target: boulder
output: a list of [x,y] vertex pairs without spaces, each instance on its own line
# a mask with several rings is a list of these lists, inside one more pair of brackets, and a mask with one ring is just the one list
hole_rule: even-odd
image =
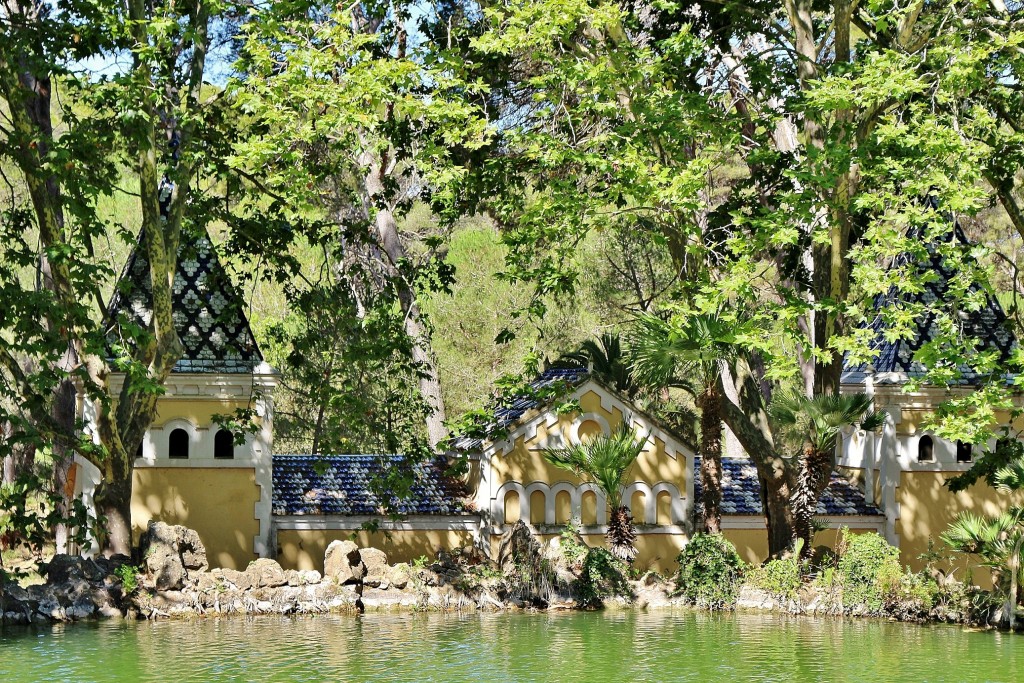
[[246,571],[252,578],[253,585],[260,587],[269,588],[278,587],[288,583],[288,578],[279,563],[272,559],[266,558],[261,558],[251,562]]
[[354,583],[360,583],[366,575],[366,568],[363,563],[359,547],[354,542],[346,540],[344,541],[334,541],[328,545],[325,555],[324,576],[334,578],[339,584]]
[[217,569],[211,574],[215,577],[241,591],[251,590],[254,586],[253,581],[253,575],[233,569]]
[[387,582],[393,587],[399,590],[405,589],[408,585],[410,579],[411,573],[409,565],[405,563],[399,563],[388,569],[387,576]]
[[389,567],[386,554],[381,550],[374,548],[364,548],[359,551],[363,563],[366,569],[364,583],[372,587],[380,586],[382,582],[387,581],[387,574]]
[[313,570],[298,570],[300,585],[315,585],[320,583],[322,578],[320,572]]
[[182,526],[172,525],[156,521],[150,521],[146,532],[141,539],[141,545],[146,573],[152,578],[154,586],[159,590],[178,590],[190,579],[189,572],[200,572],[209,567],[204,547],[196,531]]

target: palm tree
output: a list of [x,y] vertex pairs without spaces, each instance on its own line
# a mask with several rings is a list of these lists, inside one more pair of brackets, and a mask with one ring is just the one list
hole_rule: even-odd
[[636,555],[635,541],[636,537],[629,509],[622,504],[622,491],[627,479],[628,471],[644,448],[646,441],[638,437],[625,418],[618,428],[611,436],[600,435],[581,443],[558,449],[545,449],[544,454],[547,460],[557,467],[571,471],[578,477],[594,482],[604,493],[611,512],[606,536],[610,552],[616,557],[627,562],[632,562]]
[[828,486],[835,463],[835,450],[842,427],[857,424],[863,429],[871,431],[882,425],[885,416],[871,411],[871,398],[862,394],[853,395],[831,394],[809,397],[796,390],[778,397],[772,404],[771,415],[782,427],[791,429],[804,442],[801,457],[798,462],[797,477],[791,502],[796,540],[803,539],[802,552],[806,555],[812,551],[813,518],[820,496]]
[[702,314],[671,320],[648,314],[638,318],[631,343],[634,375],[641,384],[659,388],[674,387],[685,389],[694,395],[700,415],[700,441],[702,500],[704,530],[708,533],[719,533],[721,529],[722,448],[721,365],[735,356],[735,326],[715,315]]
[[630,400],[635,398],[641,387],[633,378],[629,356],[618,333],[606,333],[595,339],[588,339],[581,344],[579,350],[566,356],[567,359],[588,367],[593,375],[609,384],[615,390]]
[[[1015,628],[1019,586],[1024,574],[1021,552],[1024,545],[1024,508],[1015,506],[1003,513],[992,517],[982,517],[968,512],[959,515],[941,537],[950,547],[959,552],[977,555],[983,565],[992,568],[996,576],[996,586],[1002,584],[1006,594],[1003,610],[1011,630]],[[995,473],[994,479],[998,490],[1013,491],[1024,489],[1024,460],[1019,458]]]

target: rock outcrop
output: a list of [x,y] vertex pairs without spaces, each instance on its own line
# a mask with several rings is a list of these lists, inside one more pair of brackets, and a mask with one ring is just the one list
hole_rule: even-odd
[[[476,547],[437,551],[434,561],[389,564],[387,554],[376,548],[361,548],[352,541],[334,541],[326,548],[324,573],[284,569],[273,559],[256,559],[243,570],[224,568],[209,569],[204,546],[193,529],[151,522],[143,538],[141,564],[134,568],[127,557],[91,560],[59,555],[44,568],[48,583],[24,587],[11,583],[0,587],[0,622],[15,623],[74,620],[123,616],[149,618],[219,614],[299,614],[393,609],[494,610],[528,607],[570,607],[584,605],[573,592],[585,571],[583,559],[589,551],[582,537],[566,535],[540,545],[527,523],[516,524],[502,541],[498,564],[493,563]],[[669,588],[648,576],[639,594],[644,605],[662,605],[668,600]]]
[[209,566],[204,545],[196,531],[183,526],[169,525],[163,522],[150,521],[146,532],[139,541],[147,577],[151,578],[152,586],[161,591],[179,590],[191,579],[195,573],[205,571]]

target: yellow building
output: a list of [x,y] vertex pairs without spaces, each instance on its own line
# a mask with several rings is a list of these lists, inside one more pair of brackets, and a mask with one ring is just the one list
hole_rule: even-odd
[[[676,435],[581,368],[549,368],[534,381],[534,390],[557,388],[557,397],[545,403],[522,396],[498,410],[492,438],[460,440],[456,456],[469,458],[469,473],[460,486],[444,476],[441,465],[429,464],[417,470],[417,484],[399,522],[384,518],[367,482],[384,464],[378,456],[276,456],[274,464],[274,528],[279,560],[287,567],[321,570],[326,544],[358,534],[360,542],[384,549],[394,561],[406,561],[444,549],[474,546],[495,557],[501,536],[519,519],[529,521],[543,541],[558,535],[571,520],[576,522],[590,545],[603,545],[608,513],[605,497],[598,487],[548,463],[542,451],[611,432],[625,419],[646,441],[646,447],[629,472],[622,502],[630,507],[637,529],[637,566],[667,572],[676,569],[676,559],[694,527],[696,457],[692,448]],[[723,498],[723,529],[748,562],[761,562],[767,555],[767,540],[756,471],[745,459],[726,459]],[[823,497],[818,511],[832,531],[823,533],[822,542],[832,542],[839,526],[882,532],[884,519],[856,487],[837,475]],[[372,533],[361,528],[373,520],[380,530]],[[559,405],[579,406],[569,412],[558,410]]]
[[[174,285],[174,321],[185,352],[168,379],[158,403],[156,419],[146,433],[134,465],[132,511],[133,535],[137,538],[151,520],[186,525],[199,531],[212,565],[242,569],[253,559],[270,555],[271,518],[273,393],[278,375],[264,361],[251,332],[241,300],[233,288],[207,235],[182,242]],[[152,297],[148,266],[143,251],[137,248],[131,255],[110,308],[110,321],[129,321],[144,327],[150,323]],[[77,457],[76,489],[89,507],[100,472],[81,457]],[[253,432],[238,435],[218,425],[217,416],[232,416],[237,409],[254,410],[257,424]],[[79,399],[79,413],[88,430],[94,421],[89,402]],[[111,374],[111,391],[117,396],[125,375]],[[116,342],[120,327],[112,325],[112,342]]]
[[[878,433],[848,432],[839,447],[838,464],[860,483],[868,501],[879,506],[885,517],[884,533],[888,541],[900,549],[902,563],[918,571],[925,565],[921,557],[931,543],[942,550],[940,536],[961,512],[993,515],[1023,499],[996,491],[981,481],[962,493],[951,493],[944,483],[971,468],[976,458],[995,447],[995,442],[972,444],[945,441],[921,427],[940,403],[954,396],[968,396],[981,382],[1008,380],[978,375],[968,363],[957,368],[958,383],[946,387],[924,386],[914,391],[908,390],[908,381],[924,377],[925,369],[916,356],[919,350],[938,339],[940,321],[935,308],[950,300],[950,285],[959,272],[943,257],[943,247],[967,250],[970,246],[958,224],[942,244],[931,243],[924,259],[914,264],[910,255],[900,256],[892,267],[913,268],[932,277],[920,292],[902,293],[894,289],[874,300],[879,316],[870,323],[876,360],[869,364],[845,364],[841,388],[844,393],[865,393],[873,397],[874,409],[885,414],[886,423]],[[976,310],[963,310],[955,317],[964,337],[976,344],[978,352],[994,353],[1005,368],[1017,343],[1010,323],[999,304],[974,283],[971,292],[986,303]],[[924,309],[909,337],[895,338],[889,334],[882,312],[896,304],[905,310]],[[978,583],[988,583],[988,570],[974,571]]]

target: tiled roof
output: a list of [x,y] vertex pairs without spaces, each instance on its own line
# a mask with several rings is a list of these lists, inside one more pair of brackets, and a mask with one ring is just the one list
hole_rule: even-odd
[[[483,432],[488,435],[493,435],[508,429],[528,412],[545,404],[547,400],[531,395],[520,395],[502,401],[495,410],[495,420],[484,428]],[[588,378],[589,374],[586,368],[578,367],[553,367],[542,371],[530,385],[531,391],[540,391],[563,384],[567,389],[578,385]],[[454,440],[455,450],[474,450],[481,447],[485,439],[477,436],[465,436]]]
[[[188,240],[183,236],[178,255],[178,267],[173,286],[173,318],[185,352],[174,368],[175,372],[249,374],[263,360],[244,312],[242,303],[219,260],[211,241],[205,231],[199,236]],[[148,326],[152,318],[152,291],[148,261],[141,245],[144,236],[140,233],[139,242],[130,257],[110,305],[108,320],[112,321],[107,341],[112,345],[119,344],[119,317],[124,316],[142,326]]]
[[[760,485],[756,468],[752,462],[744,458],[723,458],[722,511],[724,515],[763,515],[760,497]],[[862,491],[854,486],[837,472],[833,472],[830,483],[819,499],[816,514],[832,516],[865,516],[882,514],[877,507],[866,502]],[[696,502],[701,500],[701,483],[699,475],[700,457],[695,459],[694,470],[695,474],[694,493]]]
[[[870,365],[873,369],[876,383],[897,383],[925,373],[925,367],[914,359],[915,354],[924,344],[937,338],[939,331],[934,304],[949,301],[950,282],[959,274],[943,256],[938,244],[934,241],[927,245],[927,256],[916,264],[917,272],[922,275],[930,273],[935,276],[917,293],[901,292],[895,287],[875,298],[874,307],[878,312],[900,301],[904,305],[923,305],[925,310],[918,319],[912,337],[893,340],[886,339],[887,326],[880,312],[867,326],[875,334],[871,347],[878,354]],[[977,283],[971,283],[970,293],[984,297],[985,305],[977,310],[964,310],[958,313],[964,337],[976,341],[980,350],[998,350],[1001,365],[1010,359],[1016,340],[1006,314],[994,298],[987,295]],[[863,382],[869,363],[851,363],[844,360],[843,382],[856,383]],[[966,249],[970,244],[959,225],[954,223],[953,230],[940,241],[948,244],[952,241]],[[967,364],[957,367],[961,383],[971,383],[980,379]],[[912,263],[913,255],[904,253],[894,259],[892,268],[902,268]],[[923,228],[910,232],[907,237],[923,239]]]
[[413,469],[415,479],[409,498],[404,500],[392,497],[390,510],[384,510],[380,500],[371,490],[371,480],[380,475],[384,468],[403,465],[403,456],[353,455],[273,455],[273,515],[375,515],[393,512],[415,515],[440,515],[457,514],[467,511],[462,501],[466,493],[457,481],[444,475],[442,468],[437,463],[419,463]]

